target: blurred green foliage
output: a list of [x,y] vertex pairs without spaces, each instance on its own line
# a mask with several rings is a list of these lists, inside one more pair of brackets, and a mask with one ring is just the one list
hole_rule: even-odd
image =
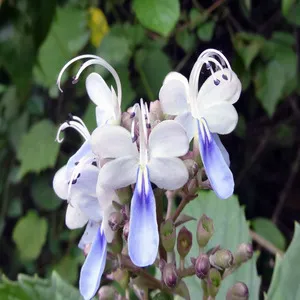
[[[83,256],[76,247],[81,230],[70,231],[65,228],[64,221],[65,206],[55,196],[51,189],[53,174],[75,150],[79,142],[79,138],[70,131],[61,147],[55,142],[56,130],[71,112],[83,118],[91,131],[95,126],[94,106],[90,103],[85,91],[84,77],[74,86],[71,79],[80,65],[76,63],[64,77],[62,83],[63,93],[59,93],[56,83],[58,73],[66,62],[79,54],[94,53],[106,59],[117,71],[121,79],[123,91],[122,110],[126,109],[141,97],[151,101],[157,99],[162,80],[169,71],[176,70],[188,76],[192,66],[199,54],[206,48],[213,47],[222,51],[232,63],[232,67],[241,79],[244,93],[237,106],[241,118],[234,135],[225,141],[232,156],[233,169],[237,179],[237,191],[251,218],[261,215],[269,217],[284,186],[283,178],[288,176],[299,140],[299,78],[300,0],[230,1],[129,0],[98,1],[92,0],[66,0],[56,1],[20,0],[16,1],[2,0],[0,4],[0,98],[0,160],[1,164],[0,183],[0,253],[0,270],[13,279],[21,272],[49,277],[54,268],[67,281],[75,283]],[[51,279],[43,280],[20,275],[16,284],[4,278],[0,288],[1,299],[5,299],[6,291],[13,291],[17,299],[77,299],[79,294],[66,284],[62,283],[58,274],[52,273]],[[264,219],[253,219],[252,228],[279,248],[284,250],[287,240],[272,222]],[[248,239],[243,215],[234,198],[234,208],[222,201],[220,210],[214,200],[206,204],[217,206],[204,208],[217,220],[228,209],[228,215],[237,215],[231,230],[242,230]],[[273,280],[278,280],[279,268],[286,275],[289,270],[289,264],[297,265],[299,259],[293,254],[299,247],[295,240],[284,260],[277,259]],[[278,289],[272,284],[269,299],[280,299]],[[111,83],[113,79],[99,68],[99,72]],[[259,279],[255,275],[255,293],[257,293]],[[260,156],[265,148],[267,153],[260,162]],[[101,9],[106,19],[96,10],[91,7]],[[291,236],[290,230],[285,230],[288,240]],[[268,274],[265,279],[267,287],[270,279]],[[200,201],[192,204],[200,208]],[[48,293],[40,296],[40,289]],[[231,236],[237,239],[241,233]],[[228,247],[234,247],[228,239]],[[54,293],[62,293],[54,298]],[[107,33],[106,20],[109,26]]]

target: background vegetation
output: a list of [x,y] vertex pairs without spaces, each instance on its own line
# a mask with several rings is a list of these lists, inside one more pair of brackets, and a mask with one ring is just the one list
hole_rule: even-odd
[[[94,106],[89,101],[82,78],[76,85],[72,85],[72,78],[80,64],[74,66],[63,80],[64,93],[60,93],[56,85],[56,78],[63,65],[78,54],[93,53],[105,58],[117,71],[121,78],[124,95],[122,105],[124,110],[141,97],[150,101],[157,99],[159,89],[166,74],[173,69],[188,76],[197,56],[204,50],[212,47],[222,51],[228,58],[242,82],[244,92],[236,106],[239,113],[239,123],[233,134],[226,136],[223,140],[231,156],[232,168],[236,182],[236,191],[253,231],[252,237],[257,241],[256,233],[272,244],[266,251],[265,241],[259,243],[258,271],[262,278],[261,293],[268,289],[274,267],[274,253],[285,251],[294,234],[294,221],[299,219],[300,114],[299,100],[300,0],[270,0],[266,1],[244,0],[237,1],[157,0],[116,0],[106,1],[80,0],[50,1],[28,0],[0,0],[0,169],[0,271],[14,281],[20,272],[50,278],[39,282],[51,300],[54,284],[63,297],[77,291],[61,281],[60,277],[72,284],[77,284],[79,267],[84,258],[77,245],[81,230],[69,231],[64,224],[65,204],[58,199],[52,190],[52,179],[57,169],[64,164],[80,143],[80,138],[72,131],[67,131],[64,143],[60,146],[54,141],[57,128],[67,117],[69,112],[82,117],[92,131],[95,126]],[[21,297],[24,287],[32,285],[36,280],[21,275],[18,286],[4,280],[0,292],[3,297],[13,290]],[[224,217],[221,209],[215,218]],[[106,73],[99,69],[102,75],[111,80]]]

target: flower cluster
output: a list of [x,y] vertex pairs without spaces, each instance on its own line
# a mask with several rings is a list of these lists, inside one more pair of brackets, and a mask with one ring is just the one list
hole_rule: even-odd
[[[238,100],[241,92],[241,84],[225,56],[217,50],[209,49],[200,54],[191,72],[189,80],[179,73],[172,72],[167,75],[159,92],[159,100],[148,104],[142,100],[125,112],[121,112],[122,93],[120,80],[116,71],[102,58],[92,55],[81,55],[68,62],[61,71],[58,78],[58,86],[61,91],[60,80],[65,70],[75,61],[87,59],[80,68],[74,79],[75,84],[84,70],[90,65],[100,65],[106,68],[115,79],[116,89],[110,88],[99,74],[93,72],[86,78],[86,89],[89,97],[96,106],[97,127],[91,134],[80,117],[70,115],[68,120],[60,126],[56,138],[58,142],[62,142],[61,132],[68,128],[72,128],[79,132],[84,140],[81,147],[55,175],[53,182],[54,192],[62,199],[67,200],[66,225],[71,229],[87,226],[78,246],[87,253],[80,275],[80,291],[84,299],[91,299],[99,288],[102,275],[105,267],[108,248],[122,229],[127,246],[122,250],[128,253],[131,262],[138,267],[144,267],[153,264],[157,258],[160,241],[157,206],[162,199],[155,196],[158,190],[196,194],[199,188],[212,188],[219,198],[226,199],[232,195],[234,188],[234,181],[229,166],[229,156],[218,135],[231,133],[237,124],[238,116],[233,104]],[[206,68],[208,76],[199,90],[199,78]],[[168,209],[166,220],[171,217]]]

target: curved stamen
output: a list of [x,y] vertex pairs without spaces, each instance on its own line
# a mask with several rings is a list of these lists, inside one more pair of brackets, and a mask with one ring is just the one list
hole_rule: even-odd
[[94,58],[87,61],[81,66],[76,75],[74,79],[75,81],[78,80],[78,79],[80,75],[88,66],[93,65],[100,65],[104,67],[111,73],[115,80],[117,88],[117,98],[119,106],[120,107],[121,106],[122,92],[121,87],[121,83],[118,75],[114,68],[103,59],[100,57],[94,57]]
[[137,104],[136,103],[133,107],[133,112],[132,112],[130,117],[133,118],[131,126],[131,136],[133,144],[135,142],[136,142],[138,137],[137,136],[135,132],[136,120],[137,112],[139,108],[139,105]]
[[74,116],[73,119],[74,120],[67,121],[60,125],[56,137],[56,141],[59,143],[63,142],[64,138],[60,138],[60,136],[61,132],[65,130],[67,128],[72,128],[74,129],[82,135],[85,140],[87,140],[90,138],[90,134],[87,128],[83,122],[80,118]]
[[212,138],[211,135],[211,134],[208,127],[205,119],[204,118],[200,118],[199,123],[199,128],[201,132],[202,137],[207,137],[209,142],[210,142]]
[[231,70],[231,67],[229,62],[223,53],[218,50],[214,49],[207,49],[201,53],[199,57],[205,57],[215,55],[219,58],[221,62],[224,61],[226,66],[227,66],[227,68]]
[[146,117],[145,106],[143,100],[144,99],[140,99],[140,103],[139,120],[139,133],[140,141],[139,139],[140,149],[140,162],[141,166],[146,166],[148,159],[147,146],[148,142],[147,133],[146,122],[145,115]]
[[61,70],[58,76],[57,80],[57,84],[60,91],[63,92],[63,90],[61,88],[60,84],[62,76],[66,69],[74,62],[79,60],[88,58],[91,59],[95,59],[99,57],[95,55],[85,54],[87,55],[81,55],[76,57],[72,59],[64,65],[64,66]]

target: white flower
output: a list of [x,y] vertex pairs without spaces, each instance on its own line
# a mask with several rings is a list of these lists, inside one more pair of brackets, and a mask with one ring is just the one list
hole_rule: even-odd
[[[213,49],[208,49],[200,55],[191,72],[189,81],[182,75],[176,72],[172,72],[167,75],[160,91],[159,96],[164,113],[178,116],[174,119],[185,128],[190,141],[194,136],[199,140],[200,152],[206,173],[215,192],[221,198],[227,198],[233,193],[234,185],[233,177],[228,165],[229,161],[227,152],[216,134],[227,134],[233,131],[236,126],[238,119],[237,113],[233,105],[239,98],[241,91],[241,84],[236,74],[232,71],[229,63],[224,55],[218,51]],[[198,86],[201,70],[205,65],[212,75],[205,81],[199,90]],[[212,56],[216,56],[220,61],[219,61]],[[216,70],[212,67],[215,66]]]

